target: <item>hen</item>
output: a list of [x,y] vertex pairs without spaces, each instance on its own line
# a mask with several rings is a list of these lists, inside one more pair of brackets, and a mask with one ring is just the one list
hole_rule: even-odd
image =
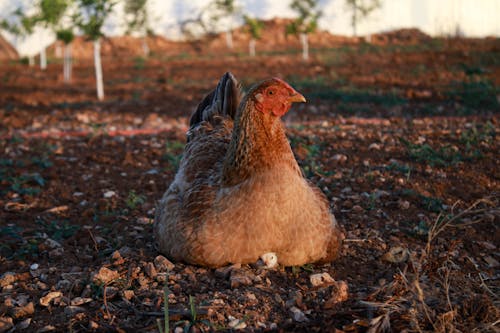
[[191,118],[186,147],[175,178],[157,206],[154,227],[156,240],[160,251],[172,259],[203,266],[218,267],[232,263],[253,263],[265,254],[276,255],[280,265],[291,266],[320,261],[325,262],[333,260],[338,254],[341,237],[335,218],[330,212],[327,199],[321,191],[305,179],[295,159],[280,119],[289,109],[292,102],[305,102],[305,98],[285,82],[277,78],[268,79],[250,89],[246,96],[242,97],[238,83],[231,73],[225,73],[215,90],[204,98]]

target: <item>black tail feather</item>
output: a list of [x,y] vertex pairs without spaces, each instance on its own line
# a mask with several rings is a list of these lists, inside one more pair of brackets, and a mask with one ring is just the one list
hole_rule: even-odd
[[210,93],[204,98],[190,118],[190,128],[194,127],[203,121],[210,121],[217,115],[234,119],[235,117],[238,106],[242,97],[242,94],[239,82],[238,82],[231,72],[226,72],[220,80],[215,90]]

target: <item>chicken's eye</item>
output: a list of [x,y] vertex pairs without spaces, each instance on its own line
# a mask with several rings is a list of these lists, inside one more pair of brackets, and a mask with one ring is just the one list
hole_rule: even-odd
[[269,90],[267,94],[270,96],[274,95],[275,91],[274,93],[274,90]]

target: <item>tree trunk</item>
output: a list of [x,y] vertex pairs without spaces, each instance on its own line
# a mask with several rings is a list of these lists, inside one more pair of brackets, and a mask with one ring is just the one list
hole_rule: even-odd
[[147,42],[147,36],[144,36],[142,39],[142,45],[143,53],[145,57],[148,57],[150,53],[150,49]]
[[300,40],[302,45],[303,51],[303,59],[306,61],[308,61],[309,57],[309,50],[308,41],[308,37],[306,33],[300,33]]
[[256,42],[254,38],[251,38],[249,42],[249,52],[250,56],[254,57],[256,54],[255,46]]
[[94,41],[94,56],[95,74],[96,78],[97,96],[99,100],[103,100],[104,98],[103,78],[102,71],[100,52],[100,39],[98,39]]
[[40,68],[43,70],[45,70],[47,67],[46,47],[44,46],[43,46],[40,52]]
[[229,49],[233,49],[233,41],[232,34],[231,30],[227,30],[229,31],[226,31],[226,42],[227,46]]
[[351,21],[351,23],[353,31],[353,36],[356,37],[357,35],[357,17],[356,13],[357,9],[355,7],[353,10]]
[[35,60],[33,55],[29,55],[31,56],[28,56],[28,62],[30,67],[33,67],[35,63]]
[[64,82],[68,83],[71,81],[72,67],[71,48],[71,44],[65,44],[64,47],[63,71],[64,75]]

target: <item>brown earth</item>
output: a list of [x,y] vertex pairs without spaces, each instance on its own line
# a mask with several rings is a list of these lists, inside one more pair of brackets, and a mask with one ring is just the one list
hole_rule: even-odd
[[[104,56],[105,101],[96,102],[92,64],[82,59],[75,64],[72,84],[62,83],[62,64],[54,59],[45,72],[19,64],[0,65],[0,333],[14,326],[16,332],[158,332],[157,320],[164,321],[164,287],[168,287],[168,309],[171,329],[201,331],[402,332],[498,332],[499,245],[499,124],[500,44],[498,40],[430,40],[410,45],[343,44],[312,49],[312,59],[306,64],[300,58],[300,51],[293,48],[252,58],[218,48],[199,54],[192,50],[181,57],[154,54],[149,58]],[[154,249],[151,225],[155,204],[172,180],[182,151],[189,113],[227,70],[232,71],[245,87],[269,76],[281,76],[306,96],[308,103],[294,108],[284,119],[293,148],[305,174],[325,192],[346,236],[340,259],[330,264],[266,270],[254,265],[213,270],[165,261]],[[319,284],[311,276],[328,272]]]

